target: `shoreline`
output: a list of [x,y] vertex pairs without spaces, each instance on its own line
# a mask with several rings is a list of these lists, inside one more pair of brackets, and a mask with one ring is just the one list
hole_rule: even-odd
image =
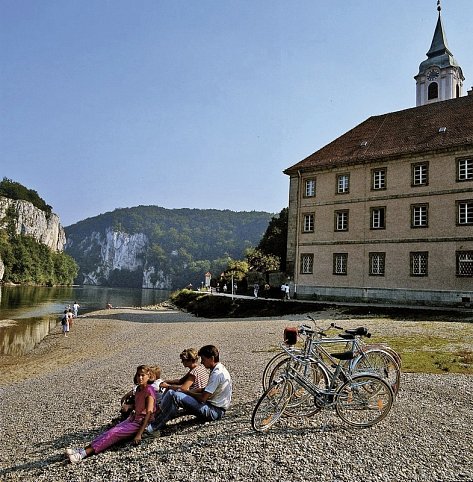
[[[185,313],[123,309],[100,311],[77,319],[67,339],[58,332],[48,336],[31,354],[5,366],[5,357],[0,357],[0,391],[2,414],[0,480],[27,481],[43,480],[76,482],[91,481],[172,481],[195,480],[219,481],[278,480],[330,482],[373,481],[399,482],[473,479],[473,461],[471,457],[473,414],[471,403],[473,388],[471,375],[433,375],[402,373],[400,394],[387,420],[366,430],[352,429],[329,411],[307,419],[285,418],[266,434],[255,433],[250,426],[251,413],[261,392],[261,377],[264,366],[278,348],[284,327],[306,321],[305,315],[232,320],[206,320]],[[166,378],[184,372],[178,356],[183,348],[208,344],[216,344],[233,379],[234,395],[232,404],[222,421],[200,425],[185,419],[171,422],[161,439],[145,440],[138,448],[126,444],[85,460],[79,465],[67,464],[63,454],[64,447],[82,446],[103,431],[111,419],[118,414],[120,397],[131,388],[135,367],[143,363],[159,363]],[[347,328],[365,324],[375,333],[386,336],[393,332],[393,321],[383,319],[337,318],[337,311],[316,313],[322,327],[335,320]],[[411,336],[431,326],[417,321],[396,323],[396,331]],[[447,323],[439,322],[435,331],[447,337],[451,329],[463,329],[460,323],[453,328]]]

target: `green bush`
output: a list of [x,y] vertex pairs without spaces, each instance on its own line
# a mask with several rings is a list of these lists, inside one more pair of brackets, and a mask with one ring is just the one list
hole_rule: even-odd
[[54,285],[68,285],[72,284],[74,279],[77,275],[78,267],[74,260],[69,256],[61,252],[55,252],[43,244],[39,243],[31,237],[20,235],[9,237],[5,231],[0,231],[0,256],[3,261],[5,266],[4,281],[20,284],[32,284],[53,286]]
[[15,182],[8,178],[4,177],[0,184],[0,196],[6,197],[15,200],[22,200],[26,201],[31,202],[34,206],[43,211],[48,215],[52,213],[52,207],[45,202],[39,195],[36,190],[29,189],[17,182]]

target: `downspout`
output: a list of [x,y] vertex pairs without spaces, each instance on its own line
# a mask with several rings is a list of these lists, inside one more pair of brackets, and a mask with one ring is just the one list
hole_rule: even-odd
[[299,250],[299,243],[300,223],[301,201],[301,173],[299,169],[297,171],[298,178],[297,189],[297,198],[296,221],[296,233],[294,269],[294,297],[296,298],[298,280],[299,268],[300,261]]

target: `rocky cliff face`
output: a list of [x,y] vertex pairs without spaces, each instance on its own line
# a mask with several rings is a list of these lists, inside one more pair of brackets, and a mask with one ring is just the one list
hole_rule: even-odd
[[8,210],[14,211],[15,225],[15,229],[16,233],[33,237],[37,241],[47,246],[54,251],[63,251],[66,243],[66,238],[64,230],[60,223],[58,215],[52,213],[48,215],[43,211],[37,208],[31,203],[26,201],[9,199],[10,198],[0,197],[0,227],[5,229],[6,225],[5,217]]
[[[140,287],[147,288],[171,289],[171,280],[161,271],[155,274],[155,268],[147,266],[145,256],[149,241],[145,233],[130,234],[115,231],[109,228],[103,233],[93,232],[79,243],[84,254],[94,260],[93,267],[81,266],[82,284],[99,285],[107,284],[117,271],[126,277],[128,273],[133,273],[133,277],[140,276]],[[72,241],[69,241],[67,248],[72,247]]]

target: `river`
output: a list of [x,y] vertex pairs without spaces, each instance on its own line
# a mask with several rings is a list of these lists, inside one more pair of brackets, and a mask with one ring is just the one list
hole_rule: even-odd
[[91,286],[56,287],[12,286],[0,286],[0,355],[20,355],[32,350],[57,324],[65,308],[77,301],[80,306],[79,315],[92,311],[105,308],[109,302],[114,307],[140,307],[154,305],[168,299],[171,291],[161,290],[101,287]]

